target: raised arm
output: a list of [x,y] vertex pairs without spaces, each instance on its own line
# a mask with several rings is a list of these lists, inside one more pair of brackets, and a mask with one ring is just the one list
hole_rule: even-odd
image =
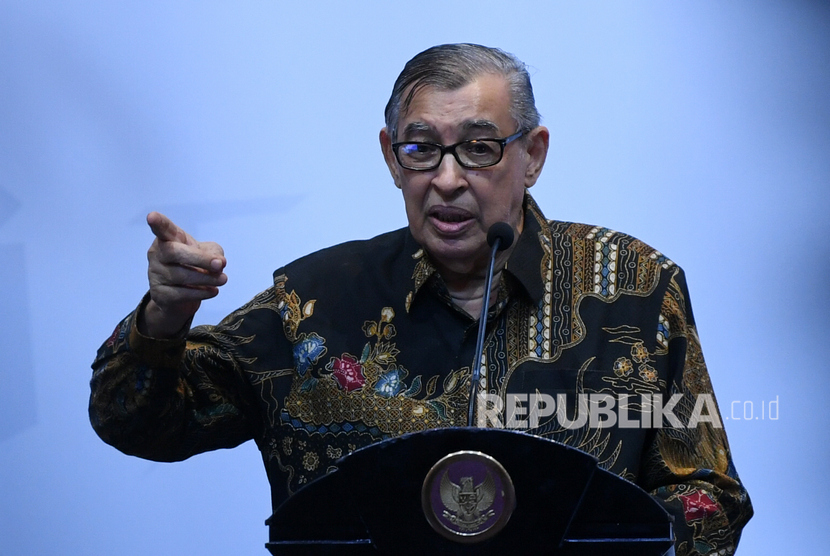
[[190,329],[189,325],[202,300],[214,297],[227,278],[223,272],[226,262],[222,248],[217,243],[197,241],[162,214],[153,211],[146,218],[155,238],[148,252],[149,293],[134,312],[128,315],[99,350],[93,365],[90,405],[91,423],[102,439],[126,453],[163,461],[180,460],[202,451],[237,445],[251,437],[251,428],[246,415],[250,404],[246,397],[249,390],[244,371],[236,360],[236,346],[251,339],[252,333],[240,341],[234,334],[242,319],[231,324],[231,330],[216,332],[209,326]]

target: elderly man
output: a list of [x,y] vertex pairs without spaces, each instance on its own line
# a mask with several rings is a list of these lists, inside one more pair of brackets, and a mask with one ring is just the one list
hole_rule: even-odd
[[[305,484],[332,469],[336,459],[360,447],[405,433],[466,424],[478,319],[485,297],[490,299],[480,387],[488,399],[505,402],[513,392],[559,394],[567,411],[518,422],[527,432],[574,446],[595,456],[602,467],[641,485],[676,516],[677,554],[731,554],[753,510],[732,464],[701,352],[682,271],[667,258],[636,239],[605,228],[547,220],[528,193],[540,175],[548,149],[549,131],[540,125],[525,65],[503,51],[474,45],[442,45],[419,54],[408,63],[394,86],[379,141],[395,185],[402,190],[409,226],[366,241],[351,242],[308,255],[274,272],[274,284],[216,326],[188,327],[202,300],[215,296],[226,280],[224,255],[218,244],[197,242],[163,215],[152,213],[146,218],[156,238],[148,253],[150,292],[100,349],[93,366],[90,418],[100,437],[126,453],[161,461],[181,460],[199,452],[235,446],[253,437],[263,454],[275,507]],[[656,427],[597,426],[597,420],[579,423],[577,394],[636,394],[639,400],[672,399],[670,411],[657,410]],[[497,255],[491,296],[484,295],[490,255],[486,231],[496,222],[507,222],[518,239]],[[636,422],[653,422],[645,402],[627,405]],[[515,414],[483,418],[483,405],[478,414],[480,424],[516,423]],[[660,426],[663,415],[685,424],[697,420],[692,427]]]

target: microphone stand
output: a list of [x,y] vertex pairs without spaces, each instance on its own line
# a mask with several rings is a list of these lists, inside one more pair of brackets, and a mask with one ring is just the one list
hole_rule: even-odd
[[471,390],[468,411],[467,425],[472,427],[481,374],[482,354],[488,316],[490,296],[494,271],[495,258],[498,251],[508,248],[513,243],[513,230],[509,225],[503,222],[497,222],[490,227],[487,237],[488,243],[492,248],[488,271],[486,278],[485,289],[479,324],[471,382]]

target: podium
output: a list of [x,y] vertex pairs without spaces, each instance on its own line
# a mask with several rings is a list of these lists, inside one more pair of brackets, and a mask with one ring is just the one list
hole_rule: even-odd
[[598,467],[597,460],[588,454],[556,442],[514,431],[478,428],[448,428],[405,435],[362,448],[338,460],[336,470],[306,485],[281,505],[265,523],[271,528],[267,547],[272,555],[403,555],[407,554],[500,555],[522,553],[563,556],[662,556],[673,553],[672,518],[661,505],[638,486]]

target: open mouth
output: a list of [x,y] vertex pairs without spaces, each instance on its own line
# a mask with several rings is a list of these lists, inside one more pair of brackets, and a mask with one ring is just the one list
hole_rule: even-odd
[[469,211],[457,207],[447,206],[434,206],[429,210],[428,215],[432,218],[445,223],[456,223],[470,220],[474,217]]
[[449,206],[435,206],[430,208],[427,214],[435,228],[443,234],[452,235],[458,234],[464,231],[474,220],[474,215],[470,212],[462,208]]

